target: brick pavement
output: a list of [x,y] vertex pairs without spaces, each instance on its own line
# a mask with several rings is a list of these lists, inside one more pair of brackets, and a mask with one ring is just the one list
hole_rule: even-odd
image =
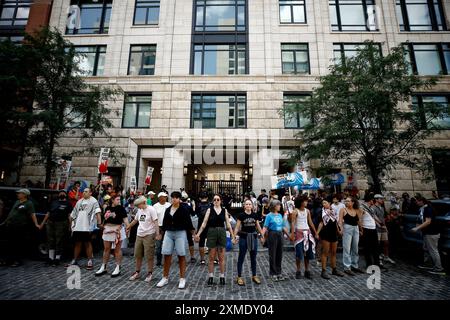
[[[134,269],[133,256],[125,255],[122,270],[122,275],[114,279],[107,275],[95,278],[94,271],[81,270],[81,289],[68,290],[66,284],[68,275],[64,266],[50,267],[39,261],[29,261],[23,266],[16,268],[0,268],[0,299],[86,299],[127,300],[154,299],[158,300],[173,299],[202,300],[214,300],[218,299],[241,300],[253,299],[257,300],[272,299],[290,300],[295,299],[315,300],[336,299],[369,300],[374,299],[437,299],[450,300],[450,278],[446,276],[437,276],[431,275],[400,261],[381,276],[381,289],[368,289],[366,283],[369,276],[364,274],[354,277],[346,276],[342,278],[334,277],[330,280],[320,279],[320,267],[312,263],[313,280],[295,280],[295,263],[294,252],[290,251],[284,252],[283,263],[283,274],[289,278],[285,282],[272,282],[269,278],[268,255],[267,251],[259,252],[257,272],[262,278],[262,285],[253,284],[250,280],[250,267],[249,256],[246,260],[243,273],[246,283],[246,287],[240,287],[235,283],[237,256],[237,251],[227,253],[226,273],[226,286],[216,285],[210,288],[206,286],[207,266],[189,264],[187,270],[187,286],[185,290],[178,290],[178,267],[174,262],[171,269],[171,280],[168,286],[161,289],[155,287],[162,275],[162,268],[155,268],[154,278],[150,284],[145,283],[143,279],[133,282],[127,281]],[[98,255],[95,260],[97,268],[100,260]],[[111,273],[114,266],[111,260],[109,270]],[[86,261],[81,260],[80,265],[84,266]],[[218,277],[218,266],[214,274]],[[340,266],[341,258],[339,254],[338,261]]]

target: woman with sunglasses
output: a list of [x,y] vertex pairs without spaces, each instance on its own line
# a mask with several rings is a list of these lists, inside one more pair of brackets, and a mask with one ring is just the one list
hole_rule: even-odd
[[360,273],[364,273],[358,266],[359,257],[358,252],[359,238],[362,228],[360,224],[362,215],[362,211],[359,207],[359,203],[357,199],[352,197],[347,197],[344,202],[346,208],[342,208],[339,213],[339,225],[343,233],[343,237],[342,241],[343,247],[343,258],[344,272],[350,276],[354,276],[355,272]]
[[237,267],[238,271],[237,284],[244,287],[245,283],[241,276],[242,274],[242,269],[247,251],[249,251],[251,263],[252,277],[252,281],[258,284],[262,283],[256,275],[257,237],[257,230],[260,234],[262,231],[258,219],[258,215],[253,209],[253,204],[252,200],[248,199],[244,201],[244,212],[237,217],[237,221],[235,229],[235,234],[240,236],[236,243],[239,242],[239,253]]
[[213,279],[214,275],[214,259],[218,251],[220,274],[220,285],[225,285],[225,262],[226,234],[226,229],[228,229],[232,238],[232,241],[235,242],[235,237],[230,222],[228,211],[222,207],[222,199],[220,195],[216,194],[213,198],[213,207],[207,210],[202,224],[195,237],[195,241],[199,243],[200,236],[205,228],[208,228],[207,237],[207,242],[206,244],[209,250],[209,262],[208,267],[209,271],[208,286],[212,286],[214,283]]

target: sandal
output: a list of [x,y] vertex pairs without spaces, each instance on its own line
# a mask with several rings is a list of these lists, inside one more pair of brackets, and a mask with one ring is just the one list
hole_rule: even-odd
[[241,277],[237,277],[237,284],[240,286],[244,286],[245,285],[244,281]]
[[257,284],[261,284],[261,281],[259,277],[257,276],[253,276],[252,279],[253,282]]

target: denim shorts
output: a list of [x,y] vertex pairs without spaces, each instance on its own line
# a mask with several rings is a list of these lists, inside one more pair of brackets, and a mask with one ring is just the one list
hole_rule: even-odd
[[175,249],[177,256],[186,256],[187,238],[185,229],[180,231],[169,231],[165,232],[161,251],[162,255],[172,255]]
[[[301,261],[305,260],[304,259],[305,254],[304,249],[304,242],[302,241],[295,246],[296,258]],[[315,259],[314,258],[314,255],[312,249],[312,244],[310,241],[309,246],[309,247],[306,253],[306,259],[311,260]]]

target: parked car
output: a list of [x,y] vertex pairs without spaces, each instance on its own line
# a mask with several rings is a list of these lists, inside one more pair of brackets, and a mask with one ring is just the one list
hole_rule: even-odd
[[[441,232],[441,236],[439,242],[439,247],[441,251],[446,253],[450,253],[450,198],[439,200],[431,200],[429,201],[433,209],[433,211],[436,216],[436,221],[438,225]],[[420,232],[415,233],[410,230],[415,227],[417,223],[418,217],[418,213],[416,214],[405,214],[403,218],[403,229],[402,233],[405,240],[416,243],[422,245],[423,242],[422,235]]]

